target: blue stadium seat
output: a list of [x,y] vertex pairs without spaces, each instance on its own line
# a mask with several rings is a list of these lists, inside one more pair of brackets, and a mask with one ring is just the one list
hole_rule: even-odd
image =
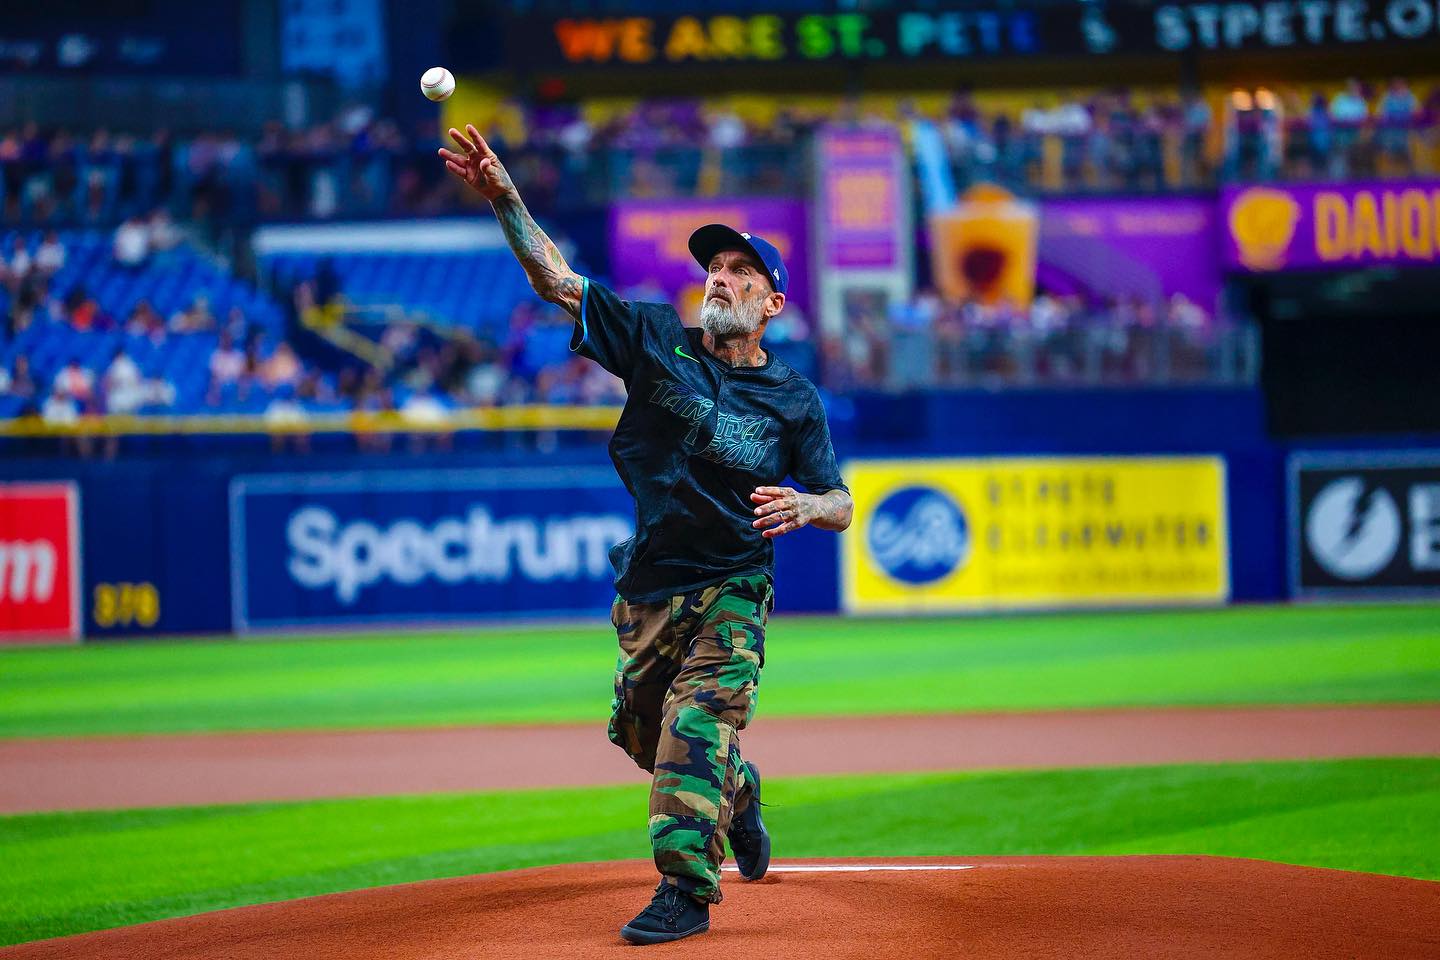
[[[400,306],[410,311],[426,314],[437,323],[470,328],[481,333],[493,334],[504,329],[517,303],[535,299],[524,273],[507,249],[452,253],[344,253],[328,256],[344,298],[358,306]],[[270,255],[263,263],[281,289],[314,277],[322,256],[285,253]]]
[[[139,302],[146,299],[165,318],[191,305],[199,294],[207,296],[216,319],[223,323],[233,307],[239,307],[248,326],[264,329],[273,343],[283,336],[284,322],[281,308],[252,285],[237,278],[193,249],[183,246],[154,254],[140,269],[124,268],[112,259],[110,231],[74,230],[59,234],[66,249],[66,265],[51,278],[47,295],[61,301],[78,288],[97,302],[101,313],[112,318],[117,327],[106,331],[77,331],[68,325],[39,318],[9,342],[0,344],[0,359],[9,367],[20,352],[29,356],[33,377],[43,394],[57,371],[73,357],[93,372],[98,380],[108,365],[116,347],[123,344],[146,376],[168,379],[176,388],[176,410],[191,410],[203,407],[208,378],[208,359],[218,340],[211,334],[169,335],[159,347],[144,338],[124,334],[123,324]],[[17,231],[0,232],[0,249],[9,250]],[[40,231],[22,231],[32,250],[41,241]],[[0,287],[0,309],[9,309],[9,295]],[[0,411],[0,416],[14,416],[14,412]]]

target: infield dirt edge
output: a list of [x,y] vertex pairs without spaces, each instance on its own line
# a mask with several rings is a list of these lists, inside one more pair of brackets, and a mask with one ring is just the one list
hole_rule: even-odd
[[[971,960],[998,960],[1019,954],[1039,960],[1133,956],[1212,960],[1216,956],[1337,958],[1374,955],[1407,960],[1440,955],[1440,931],[1424,918],[1440,915],[1440,882],[1203,855],[1116,857],[1002,857],[776,861],[777,870],[757,884],[726,877],[726,901],[713,909],[712,931],[688,945],[709,952],[788,958],[967,956]],[[617,929],[647,901],[656,876],[647,861],[541,867],[378,888],[244,907],[31,943],[0,950],[6,960],[117,960],[136,957],[177,960],[303,957],[307,960],[413,960],[456,957],[552,957],[558,960],[629,955]],[[788,866],[841,867],[843,872],[785,872]],[[887,871],[855,870],[864,865],[946,868]],[[663,953],[685,948],[669,945],[650,949]]]

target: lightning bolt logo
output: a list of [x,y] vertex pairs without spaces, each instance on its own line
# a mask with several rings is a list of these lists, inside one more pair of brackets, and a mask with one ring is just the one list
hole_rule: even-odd
[[1351,582],[1361,581],[1374,576],[1391,563],[1402,542],[1402,519],[1395,500],[1385,485],[1358,475],[1336,477],[1323,487],[1309,506],[1304,535],[1311,555],[1329,575]]
[[1372,487],[1362,490],[1361,494],[1353,501],[1350,516],[1345,533],[1341,540],[1342,547],[1347,551],[1351,548],[1364,530],[1377,502],[1377,498],[1381,491],[1379,487]]

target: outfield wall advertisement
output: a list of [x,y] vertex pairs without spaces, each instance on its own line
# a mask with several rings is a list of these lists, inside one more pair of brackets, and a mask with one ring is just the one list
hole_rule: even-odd
[[562,471],[488,470],[415,473],[375,472],[345,476],[309,475],[239,476],[231,482],[232,604],[235,630],[303,625],[462,620],[491,617],[587,615],[607,608],[614,594],[608,551],[633,532],[633,514],[629,499],[610,471],[597,468]]
[[818,140],[818,203],[821,261],[826,269],[847,270],[893,270],[907,266],[903,225],[908,221],[901,214],[901,206],[909,200],[903,175],[904,149],[897,131],[890,129],[853,130],[838,128],[824,130]]
[[1225,267],[1254,272],[1322,268],[1334,269],[1381,264],[1404,266],[1433,266],[1440,257],[1440,180],[1418,180],[1377,183],[1267,185],[1225,189],[1221,197],[1221,219],[1225,225],[1222,256]]
[[842,541],[842,606],[847,612],[929,612],[1224,602],[1230,595],[1225,467],[1222,457],[1197,457],[1016,458],[851,461],[844,470],[856,502],[857,527]]
[[1160,196],[1156,197],[1074,197],[1046,198],[1041,204],[1037,256],[1037,282],[1053,293],[1085,293],[1100,297],[1139,297],[1151,302],[1182,294],[1213,316],[1217,307],[1221,286],[1215,203],[1212,198]]
[[0,645],[30,641],[76,640],[81,634],[79,494],[74,482],[0,484]]
[[1440,594],[1440,454],[1395,453],[1391,454],[1295,455],[1290,462],[1291,587],[1293,596],[1330,597]]

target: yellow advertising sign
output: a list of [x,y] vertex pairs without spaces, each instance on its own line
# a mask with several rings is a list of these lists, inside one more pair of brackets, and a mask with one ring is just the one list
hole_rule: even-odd
[[842,541],[843,606],[849,612],[926,612],[1223,601],[1230,595],[1224,461],[1218,457],[1041,458],[851,461],[844,470],[854,498],[858,523]]

